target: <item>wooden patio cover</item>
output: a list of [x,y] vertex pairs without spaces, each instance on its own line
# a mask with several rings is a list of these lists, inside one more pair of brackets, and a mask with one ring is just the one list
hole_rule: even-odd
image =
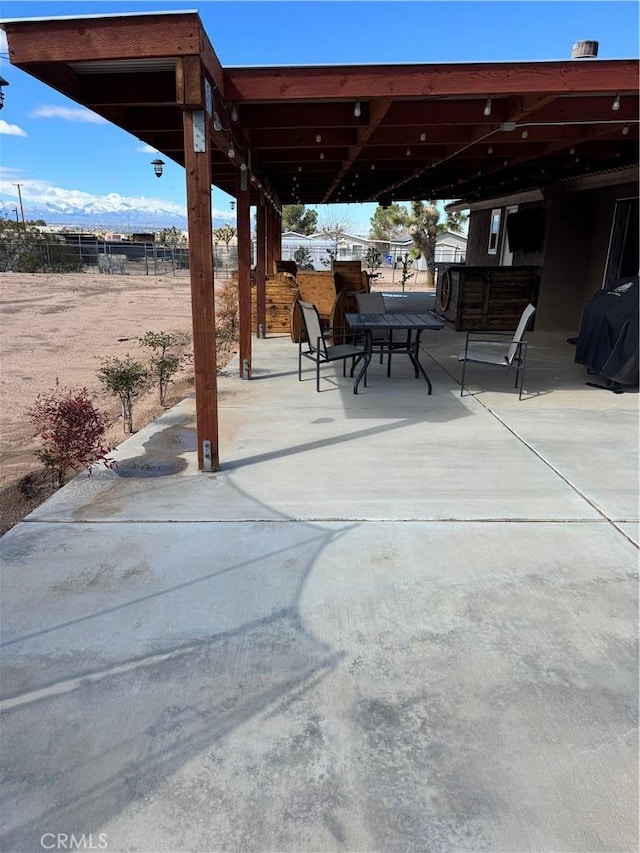
[[264,275],[271,272],[279,250],[281,205],[407,200],[432,198],[477,201],[559,183],[562,179],[638,165],[638,61],[588,59],[536,62],[222,68],[196,11],[4,21],[11,63],[97,113],[185,167],[190,247],[199,468],[214,471],[218,466],[218,438],[210,192],[212,184],[237,197],[240,315],[240,372],[245,379],[251,377],[250,205],[256,205],[258,324],[264,326]]

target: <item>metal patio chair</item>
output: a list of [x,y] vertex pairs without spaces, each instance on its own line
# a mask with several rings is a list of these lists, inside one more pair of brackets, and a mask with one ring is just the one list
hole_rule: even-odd
[[[504,333],[473,331],[467,332],[465,346],[458,356],[458,360],[463,362],[463,367],[461,381],[461,396],[464,396],[466,367],[468,362],[479,363],[503,368],[507,370],[516,369],[515,387],[519,389],[519,400],[523,399],[522,394],[526,362],[527,345],[523,338],[528,323],[535,311],[535,307],[529,303],[521,315],[515,333]],[[498,338],[488,338],[483,335],[502,335]],[[480,347],[469,348],[470,343]],[[506,335],[512,336],[507,340]]]
[[[330,343],[332,332],[331,328],[322,331],[318,311],[314,304],[302,302],[298,300],[306,333],[306,341],[300,340],[298,346],[298,379],[302,382],[302,357],[306,358],[314,362],[316,366],[316,391],[320,392],[320,365],[338,361],[343,361],[343,375],[346,376],[346,361],[352,359],[350,376],[353,376],[356,363],[365,357],[366,351],[363,344],[362,346],[345,343],[334,345]],[[302,348],[306,343],[307,351]]]

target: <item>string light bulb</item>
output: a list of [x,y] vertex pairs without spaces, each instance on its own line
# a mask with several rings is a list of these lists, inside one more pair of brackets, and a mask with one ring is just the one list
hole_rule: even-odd
[[620,94],[616,93],[614,100],[612,104],[612,110],[615,111],[619,111],[620,109],[621,104],[620,99]]
[[354,117],[359,118],[361,115],[361,105],[359,100],[355,102],[354,108],[354,112],[353,110]]
[[487,117],[491,115],[492,109],[492,102],[491,97],[488,97],[483,110],[483,114]]

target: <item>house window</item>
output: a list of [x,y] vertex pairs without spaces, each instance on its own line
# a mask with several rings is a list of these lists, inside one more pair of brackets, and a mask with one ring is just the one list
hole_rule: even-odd
[[500,233],[501,209],[493,209],[491,213],[490,228],[488,248],[488,254],[493,255],[497,254],[499,233]]
[[638,198],[616,200],[616,205],[605,274],[604,289],[609,290],[613,289],[626,280],[638,275],[639,265],[639,203]]

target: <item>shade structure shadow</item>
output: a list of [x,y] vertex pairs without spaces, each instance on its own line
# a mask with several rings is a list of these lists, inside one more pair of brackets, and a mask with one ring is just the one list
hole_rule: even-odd
[[[299,619],[298,597],[321,551],[342,532],[309,524],[287,525],[284,539],[264,524],[246,525],[239,543],[223,525],[147,524],[125,531],[120,546],[96,555],[101,526],[22,524],[3,539],[4,583],[15,589],[3,618],[3,695],[0,705],[3,725],[2,850],[39,850],[44,832],[94,836],[118,814],[141,807],[192,762],[232,762],[225,742],[238,728],[298,702],[339,664],[343,653],[312,636]],[[39,607],[29,609],[18,602],[28,602],[33,582],[40,588]],[[110,837],[112,849],[129,850],[128,839]],[[64,560],[50,559],[59,550],[62,532]],[[210,796],[225,798],[222,788]]]

